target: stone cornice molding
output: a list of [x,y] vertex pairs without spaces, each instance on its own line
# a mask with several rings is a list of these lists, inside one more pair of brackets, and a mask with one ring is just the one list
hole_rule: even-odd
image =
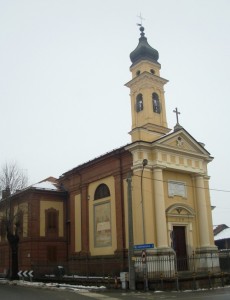
[[154,75],[146,71],[144,71],[144,72],[134,78],[124,85],[132,89],[136,87],[134,86],[143,87],[153,87],[153,84],[159,86],[162,90],[162,86],[168,82],[169,81],[165,79],[156,75]]

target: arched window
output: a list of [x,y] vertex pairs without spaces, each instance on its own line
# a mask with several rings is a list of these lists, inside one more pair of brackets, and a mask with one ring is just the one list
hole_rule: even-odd
[[138,94],[136,98],[136,111],[139,112],[143,110],[143,98],[142,94]]
[[161,111],[161,107],[158,94],[154,93],[152,95],[153,111],[156,113],[159,113],[160,115]]
[[105,198],[110,196],[110,191],[107,185],[105,184],[100,184],[96,189],[94,196],[94,200],[99,200],[97,199]]

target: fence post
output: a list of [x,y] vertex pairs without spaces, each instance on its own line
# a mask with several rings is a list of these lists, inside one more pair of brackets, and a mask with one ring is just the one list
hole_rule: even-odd
[[224,283],[224,274],[225,273],[221,272],[221,280],[222,286],[223,288],[225,284]]
[[178,276],[178,272],[175,272],[175,276],[176,286],[176,290],[179,291],[179,283]]
[[163,289],[163,273],[161,273],[160,276],[161,286],[162,291]]
[[193,279],[193,290],[196,290],[196,274],[194,271],[192,275]]
[[209,288],[212,288],[211,276],[211,272],[209,270],[208,272],[208,278],[209,284]]

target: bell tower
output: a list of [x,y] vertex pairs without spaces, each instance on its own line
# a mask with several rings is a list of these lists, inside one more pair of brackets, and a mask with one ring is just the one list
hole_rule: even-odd
[[167,126],[164,93],[164,86],[168,81],[160,76],[160,70],[161,66],[158,62],[159,55],[157,50],[156,50],[149,45],[145,36],[144,27],[140,26],[141,37],[139,39],[139,43],[135,50],[131,52],[130,57],[132,64],[130,68],[132,75],[132,80],[125,84],[130,89],[132,121],[132,128],[130,133],[132,138],[132,142],[141,141],[151,142],[167,134],[170,130]]

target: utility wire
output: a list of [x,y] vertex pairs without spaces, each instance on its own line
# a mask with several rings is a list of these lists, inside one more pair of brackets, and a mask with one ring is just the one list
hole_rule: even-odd
[[[198,187],[191,185],[189,185],[185,183],[185,185],[183,182],[183,186],[184,185],[188,187],[195,188],[199,188],[212,191],[221,192],[230,193],[230,190],[225,190],[212,188]],[[167,182],[169,181],[163,180],[161,180],[147,177],[143,176],[143,178],[148,179],[154,181],[159,181],[168,183]],[[141,176],[136,174],[132,176],[136,177],[140,177],[141,179]],[[178,184],[179,185],[180,185],[179,181]]]

